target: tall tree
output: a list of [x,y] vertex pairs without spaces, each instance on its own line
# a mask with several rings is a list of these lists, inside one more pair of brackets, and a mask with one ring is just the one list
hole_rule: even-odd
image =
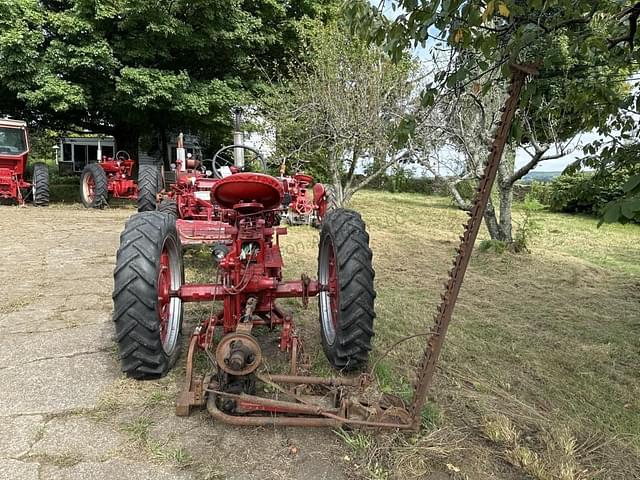
[[[566,140],[578,132],[595,128],[604,133],[612,132],[616,128],[610,120],[635,98],[622,83],[633,68],[633,63],[619,45],[634,44],[629,39],[635,36],[635,5],[622,13],[630,18],[629,33],[615,37],[623,28],[615,19],[622,7],[620,1],[561,0],[557,2],[510,0],[438,0],[419,2],[404,0],[381,1],[380,6],[391,6],[402,14],[390,19],[366,2],[350,3],[350,13],[355,26],[363,35],[388,49],[392,54],[401,55],[408,46],[439,42],[451,52],[451,59],[446,68],[435,75],[422,96],[424,106],[430,104],[444,91],[464,92],[480,84],[483,92],[496,87],[496,76],[505,77],[509,63],[539,62],[541,73],[539,79],[529,83],[524,93],[523,104],[529,102],[531,107],[511,131],[513,145],[527,145],[534,153],[525,168],[535,167],[547,152],[550,139],[546,138],[544,124],[552,120],[554,137]],[[500,209],[509,217],[511,203],[508,194],[510,179],[519,177],[507,157],[497,186],[506,205]]]
[[395,63],[380,49],[358,40],[339,26],[331,25],[319,29],[309,38],[310,60],[307,66],[292,65],[293,74],[290,80],[277,87],[267,107],[267,115],[278,131],[278,148],[281,156],[299,161],[312,160],[316,170],[320,169],[334,186],[338,203],[346,204],[355,193],[408,155],[398,141],[405,127],[404,122],[413,89],[411,82],[412,63],[405,60]]
[[150,129],[183,126],[209,129],[228,128],[228,111],[232,105],[246,102],[250,95],[260,91],[264,73],[277,71],[286,59],[303,55],[298,42],[300,34],[311,21],[325,22],[337,12],[336,2],[313,0],[160,0],[153,2],[142,0],[5,0],[0,8],[0,112],[25,117],[52,126],[87,128],[97,132],[114,134],[126,144],[134,140],[138,134]]

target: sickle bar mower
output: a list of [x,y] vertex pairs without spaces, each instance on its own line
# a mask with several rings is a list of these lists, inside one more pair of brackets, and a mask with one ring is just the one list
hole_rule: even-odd
[[[517,105],[519,92],[531,68],[514,67],[512,86],[486,168],[438,312],[417,372],[413,402],[407,406],[398,398],[377,393],[367,373],[345,378],[341,373],[359,371],[366,366],[373,336],[374,275],[368,235],[359,213],[339,208],[327,215],[320,233],[317,279],[303,275],[298,281],[284,281],[279,240],[287,231],[279,225],[284,189],[283,180],[259,173],[237,173],[217,181],[211,191],[212,199],[226,215],[216,224],[221,240],[213,246],[213,259],[219,270],[213,282],[204,284],[185,284],[180,241],[182,224],[162,212],[137,213],[128,222],[123,233],[115,270],[114,313],[117,339],[124,372],[134,378],[151,378],[165,375],[178,359],[184,303],[189,302],[213,302],[221,308],[202,320],[191,336],[187,353],[185,386],[176,403],[177,415],[188,415],[193,407],[204,408],[217,420],[237,425],[339,426],[344,425],[413,430],[420,428],[422,408],[483,215]],[[304,375],[304,348],[291,314],[279,307],[279,299],[297,297],[306,305],[310,297],[318,297],[322,347],[329,362],[339,373],[331,378]],[[279,330],[278,350],[289,355],[287,375],[269,372],[257,332],[262,329]],[[194,357],[199,352],[208,359],[208,372],[195,372]]]

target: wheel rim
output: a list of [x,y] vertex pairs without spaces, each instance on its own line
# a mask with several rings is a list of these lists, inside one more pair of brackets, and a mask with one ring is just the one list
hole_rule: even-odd
[[158,303],[157,307],[160,326],[160,337],[163,349],[168,356],[172,355],[176,348],[179,334],[181,313],[182,307],[181,299],[170,295],[171,291],[179,289],[182,283],[182,278],[176,242],[169,238],[165,240],[160,258],[160,266],[158,274],[158,282],[157,286],[158,296]]
[[86,174],[83,180],[83,193],[84,197],[88,203],[92,203],[95,198],[95,181],[92,174]]
[[335,341],[338,319],[338,311],[339,299],[337,266],[335,253],[335,249],[330,237],[325,237],[320,249],[319,268],[319,281],[324,290],[320,292],[319,298],[320,314],[322,326],[325,338],[329,345],[333,345]]

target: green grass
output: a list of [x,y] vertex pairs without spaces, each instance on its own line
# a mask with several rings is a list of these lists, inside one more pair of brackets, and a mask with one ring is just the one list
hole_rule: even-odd
[[180,468],[188,468],[193,462],[192,456],[184,447],[169,445],[169,441],[161,442],[151,436],[151,432],[154,422],[148,417],[141,416],[133,420],[121,425],[121,430],[128,435],[132,444],[146,451],[149,457],[158,462],[168,462]]
[[[509,446],[512,455],[507,463],[528,474],[539,466],[538,479],[558,472],[549,453],[553,435],[541,433],[562,428],[582,446],[596,442],[600,447],[574,454],[587,473],[603,468],[606,473],[597,478],[615,478],[615,472],[640,472],[640,386],[637,373],[640,362],[640,293],[640,226],[606,225],[598,229],[596,218],[537,212],[535,216],[543,230],[532,242],[530,254],[497,253],[492,249],[474,253],[450,328],[431,396],[437,411],[437,424],[452,429],[464,425],[469,431],[469,447],[495,456],[506,447],[495,441],[495,451],[486,446],[483,421],[490,413],[502,412],[525,440]],[[467,215],[451,207],[447,199],[410,194],[363,192],[355,197],[351,206],[362,213],[370,233],[376,272],[376,333],[373,360],[382,355],[390,345],[407,335],[428,330]],[[425,340],[420,338],[406,342],[391,352],[374,372],[382,389],[405,395]],[[283,239],[286,278],[298,278],[302,270],[315,274],[318,233],[309,227],[289,228],[289,235]],[[317,342],[317,309],[305,311],[296,307],[296,317],[311,340],[305,344],[322,371],[324,367]],[[461,466],[481,477],[496,467],[492,460],[479,461],[466,458]],[[523,467],[530,453],[540,457],[533,467]],[[483,227],[478,241],[489,239]],[[565,478],[590,478],[586,475],[571,474]],[[517,207],[514,216],[517,222],[521,214]]]

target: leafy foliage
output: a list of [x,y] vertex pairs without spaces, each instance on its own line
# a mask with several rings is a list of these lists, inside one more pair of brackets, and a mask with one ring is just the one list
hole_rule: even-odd
[[52,127],[78,127],[106,133],[131,130],[138,132],[160,127],[186,126],[205,129],[228,128],[229,108],[234,105],[250,103],[253,94],[261,91],[265,76],[278,71],[283,59],[304,57],[299,38],[310,23],[326,21],[337,13],[337,1],[299,0],[286,1],[278,0],[160,0],[154,3],[143,0],[5,0],[0,9],[0,112],[34,120]]
[[527,195],[522,205],[522,219],[518,222],[513,240],[513,248],[516,253],[523,252],[528,252],[530,244],[533,238],[541,233],[542,227],[538,219],[536,219],[536,213],[542,210],[544,207],[540,202],[531,195]]
[[346,204],[354,193],[397,164],[399,152],[405,130],[404,118],[411,92],[410,78],[413,66],[409,61],[393,62],[383,51],[354,37],[339,24],[333,24],[315,30],[309,38],[308,48],[311,54],[307,65],[292,63],[290,77],[274,88],[265,105],[266,114],[278,132],[277,151],[286,160],[289,170],[306,169],[310,164],[322,172],[335,187],[338,202]]
[[548,185],[548,203],[552,211],[572,213],[584,213],[596,215],[601,215],[612,205],[618,205],[619,210],[615,210],[615,217],[610,217],[612,213],[608,213],[604,216],[611,221],[617,221],[622,212],[622,206],[626,207],[624,214],[627,221],[636,220],[634,204],[631,198],[625,198],[625,194],[632,193],[635,180],[638,176],[630,176],[628,172],[604,172],[593,173],[578,173],[570,175],[566,174],[557,178]]
[[[573,173],[582,166],[590,167],[595,169],[597,178],[607,179],[614,182],[616,191],[599,210],[602,217],[600,223],[609,223],[618,222],[622,223],[635,222],[640,222],[640,162],[637,161],[640,154],[640,143],[636,137],[630,137],[625,128],[620,135],[630,143],[623,144],[616,140],[603,146],[600,141],[588,146],[585,150],[593,154],[600,148],[598,155],[591,155],[576,162],[567,169],[566,173]],[[632,119],[632,115],[622,113],[622,115]]]
[[[619,138],[637,142],[636,116],[640,105],[640,87],[627,84],[626,80],[637,68],[640,58],[639,49],[633,50],[633,38],[637,25],[637,15],[629,17],[629,22],[619,20],[638,8],[635,3],[616,0],[560,0],[555,2],[511,0],[436,0],[425,2],[410,0],[389,0],[380,4],[397,13],[390,18],[364,0],[350,3],[349,11],[353,28],[366,38],[384,47],[393,55],[399,55],[410,46],[438,45],[450,53],[450,68],[437,73],[422,95],[423,105],[432,104],[444,90],[463,91],[479,89],[483,92],[493,88],[494,75],[508,76],[508,64],[534,62],[540,66],[540,75],[524,91],[521,106],[530,105],[525,115],[521,115],[537,134],[538,142],[549,138],[543,124],[552,118],[557,122],[552,136],[557,140],[570,137],[581,131],[595,129],[603,135],[612,134],[616,139],[610,147],[613,152],[620,147]],[[626,200],[610,204],[605,221],[617,220],[627,221],[637,216],[638,195],[633,187],[629,189]],[[521,145],[531,143],[521,121],[516,121],[511,133],[513,139]],[[591,166],[604,169],[611,167],[605,151],[601,162],[593,160]]]

